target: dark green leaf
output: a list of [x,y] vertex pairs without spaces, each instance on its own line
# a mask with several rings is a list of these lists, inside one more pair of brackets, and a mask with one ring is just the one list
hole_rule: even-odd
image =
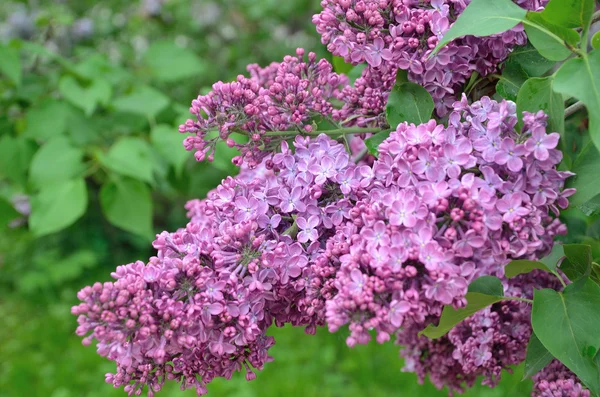
[[523,111],[534,113],[542,109],[548,116],[548,132],[559,132],[562,136],[564,132],[564,103],[562,95],[553,91],[553,77],[549,77],[528,79],[523,85],[519,91],[517,98],[517,113],[522,124]]
[[521,274],[525,274],[537,269],[549,272],[555,272],[558,262],[565,256],[564,249],[562,244],[555,243],[550,254],[538,261],[524,260],[514,260],[507,264],[504,269],[506,277],[511,278]]
[[378,156],[378,148],[381,143],[389,137],[391,131],[382,131],[370,137],[365,140],[365,144],[369,153],[375,156]]
[[80,178],[45,187],[36,195],[32,197],[31,203],[32,209],[31,215],[29,219],[29,226],[33,232],[37,237],[59,231],[71,225],[85,213],[87,206],[87,191],[84,179]]
[[596,49],[600,48],[600,31],[597,31],[593,36],[591,40],[591,44],[594,49]]
[[456,310],[451,306],[445,306],[442,313],[438,327],[431,324],[419,334],[434,339],[440,338],[449,332],[457,324],[484,308],[498,302],[503,300],[505,297],[488,295],[476,292],[469,292],[465,297],[468,303],[465,308]]
[[551,252],[545,257],[539,260],[551,271],[555,271],[560,261],[565,255],[564,248],[564,244],[554,243]]
[[579,36],[574,30],[553,24],[546,20],[541,13],[533,12],[527,12],[527,21],[525,24],[525,30],[529,40],[532,44],[539,52],[543,56],[552,61],[561,61],[565,59],[572,53],[566,45],[575,46],[579,40]]
[[543,17],[548,21],[554,24],[568,28],[574,28],[587,26],[591,18],[594,11],[594,0],[551,0],[545,7],[542,13]]
[[171,41],[157,41],[150,46],[144,56],[144,62],[150,69],[152,73],[157,79],[167,82],[172,82],[194,77],[201,77],[206,71],[208,66],[190,49],[181,48]]
[[26,180],[26,175],[31,159],[35,152],[35,145],[22,137],[15,138],[7,134],[0,138],[0,175],[5,176],[22,185],[24,185]]
[[555,63],[547,59],[540,54],[539,51],[528,42],[525,46],[515,48],[508,58],[517,62],[518,62],[529,77],[540,77],[551,69]]
[[597,263],[593,263],[592,266],[591,273],[590,277],[595,283],[600,285],[600,265]]
[[152,239],[152,203],[150,190],[145,183],[136,180],[125,178],[124,179],[114,178],[115,179],[102,186],[100,193],[100,202],[104,213],[107,219],[114,225],[125,230],[148,239]]
[[80,108],[89,116],[93,113],[99,104],[107,105],[111,98],[112,94],[112,89],[109,83],[102,79],[95,79],[87,86],[80,85],[76,79],[70,75],[66,75],[61,78],[59,82],[59,90],[65,99],[75,106]]
[[495,296],[504,296],[504,288],[501,281],[497,277],[491,276],[482,276],[471,282],[468,288],[468,292],[478,293]]
[[332,60],[333,67],[335,72],[339,74],[347,74],[353,69],[352,65],[345,62],[343,57],[335,56],[333,56],[333,62]]
[[30,108],[26,115],[27,126],[24,132],[24,136],[37,140],[47,140],[60,135],[64,134],[67,129],[71,108],[67,103],[51,99],[43,102],[38,106]]
[[523,377],[524,380],[534,375],[545,367],[553,360],[553,356],[544,346],[539,340],[535,333],[532,333],[527,348],[527,354],[525,362],[525,367]]
[[183,134],[179,133],[176,128],[171,127],[167,125],[158,125],[152,129],[150,137],[152,144],[155,148],[174,168],[178,175],[180,174],[186,161],[191,157],[191,154],[184,149],[183,144]]
[[153,118],[170,104],[170,99],[160,92],[150,87],[144,86],[136,88],[131,94],[117,98],[113,103],[114,107],[119,111],[137,114],[145,116],[149,118]]
[[16,49],[4,45],[0,45],[0,71],[10,79],[17,86],[21,85],[22,74],[21,67],[21,63],[19,53]]
[[18,212],[10,202],[1,197],[0,198],[0,231],[4,230],[8,225],[8,224],[21,215]]
[[596,352],[600,346],[600,335],[597,331],[600,327],[600,287],[587,277],[578,282],[568,285],[562,293],[549,289],[538,290],[534,291],[534,302],[532,312],[532,325],[535,333],[546,349],[578,376],[594,395],[600,394],[600,379],[597,365],[589,355],[590,348]]
[[588,201],[578,206],[578,207],[586,216],[590,216],[596,213],[600,210],[600,194],[594,197]]
[[75,177],[82,173],[85,170],[82,162],[83,155],[83,151],[72,146],[67,138],[63,136],[58,136],[50,140],[37,151],[32,160],[29,173],[29,180],[34,189],[40,189],[46,186],[62,183]]
[[597,148],[600,148],[600,50],[594,50],[589,54],[582,58],[577,58],[571,59],[564,63],[561,67],[555,74],[554,90],[565,95],[572,96],[576,98],[586,105],[588,110],[590,135]]
[[583,277],[588,277],[591,271],[592,257],[591,246],[582,244],[564,244],[564,250],[566,258],[562,263],[559,269],[573,282]]
[[565,187],[577,189],[577,192],[569,198],[570,205],[575,206],[581,206],[593,199],[600,193],[600,154],[593,142],[589,142],[578,156],[575,161],[571,169],[576,175],[568,179]]
[[497,93],[506,99],[513,101],[517,101],[517,96],[521,87],[529,77],[521,65],[516,60],[509,59],[505,64],[501,77],[496,86]]
[[547,266],[540,262],[527,260],[514,260],[505,266],[505,273],[506,277],[511,278],[521,274],[525,274],[537,269],[547,271],[551,271]]
[[448,43],[456,38],[468,35],[481,36],[487,36],[506,31],[511,29],[524,20],[526,16],[526,11],[509,0],[473,0],[467,7],[452,26],[446,33],[434,51],[435,52]]
[[122,175],[153,183],[151,154],[149,144],[140,138],[132,137],[124,137],[117,141],[110,149],[106,156],[101,157],[103,165]]
[[431,118],[434,107],[433,99],[427,90],[421,86],[413,83],[401,83],[395,85],[388,97],[388,102],[386,108],[386,114],[388,123],[394,130],[399,123],[405,122],[419,124],[428,122]]

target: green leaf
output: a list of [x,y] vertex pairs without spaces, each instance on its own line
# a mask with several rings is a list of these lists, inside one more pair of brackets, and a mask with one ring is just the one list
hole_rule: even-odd
[[582,244],[564,244],[564,250],[566,258],[561,264],[560,269],[573,283],[583,277],[586,277],[590,275],[592,263],[592,253],[591,246]]
[[514,260],[505,266],[505,273],[506,277],[511,278],[521,274],[525,274],[537,269],[546,271],[550,272],[551,271],[547,266],[540,262],[527,260]]
[[518,62],[529,77],[539,77],[549,71],[555,63],[543,57],[535,47],[529,42],[524,46],[515,48],[508,59]]
[[5,176],[18,183],[24,185],[26,181],[26,175],[31,159],[35,152],[35,145],[22,137],[15,138],[7,134],[0,138],[0,175]]
[[514,260],[507,264],[504,269],[506,277],[511,278],[521,274],[525,274],[537,269],[554,273],[560,260],[565,256],[564,249],[562,244],[554,243],[551,253],[538,261],[524,260]]
[[349,64],[345,62],[343,57],[335,56],[333,56],[332,64],[333,64],[334,71],[339,74],[347,74],[353,69],[353,65]]
[[29,173],[29,183],[36,189],[41,189],[49,185],[59,184],[71,179],[84,171],[84,167],[82,160],[84,154],[82,150],[73,147],[65,136],[59,136],[52,139],[45,144],[37,151],[32,160]]
[[81,108],[87,116],[90,116],[95,110],[98,105],[107,105],[111,99],[112,93],[112,88],[109,83],[102,79],[94,79],[88,86],[82,86],[73,76],[65,75],[59,80],[59,90],[65,99],[75,106]]
[[418,334],[428,337],[432,339],[436,339],[441,337],[448,333],[454,326],[484,308],[498,302],[503,300],[505,297],[484,294],[476,292],[469,292],[465,297],[467,301],[466,307],[456,310],[451,306],[445,306],[442,313],[438,326],[431,324]]
[[375,156],[378,156],[378,148],[380,144],[390,136],[391,131],[382,131],[370,137],[365,140],[365,144],[369,153]]
[[600,285],[600,265],[597,263],[593,263],[592,266],[591,273],[590,277],[595,283]]
[[570,205],[575,206],[583,206],[589,201],[594,199],[600,192],[600,166],[600,154],[593,142],[589,142],[577,157],[571,169],[576,175],[566,180],[566,187],[577,189],[577,192],[569,198]]
[[594,0],[551,0],[545,7],[542,13],[543,17],[548,21],[554,24],[568,28],[584,27],[588,25],[594,11]]
[[137,114],[150,118],[154,118],[169,105],[170,99],[159,91],[153,88],[146,86],[136,87],[133,92],[128,95],[117,98],[113,103],[114,107],[119,111]]
[[517,101],[517,96],[522,85],[526,82],[529,77],[521,65],[516,61],[509,58],[505,64],[501,77],[496,86],[497,93],[506,99],[513,101]]
[[468,292],[478,293],[495,296],[504,296],[504,288],[502,284],[501,280],[496,277],[492,276],[482,276],[471,282],[468,288]]
[[564,63],[555,74],[554,90],[562,94],[569,96],[573,96],[585,104],[588,110],[590,135],[597,148],[600,148],[600,50],[595,50],[581,58],[577,58],[571,59]]
[[12,221],[21,215],[19,213],[10,202],[1,197],[0,198],[0,231],[5,229],[11,221]]
[[535,333],[546,349],[578,376],[594,395],[600,394],[600,382],[598,368],[589,353],[591,348],[596,353],[600,347],[600,335],[597,331],[600,327],[600,287],[588,278],[585,278],[576,283],[568,285],[562,293],[549,289],[538,290],[534,291],[534,301],[532,311],[532,325]]
[[171,41],[163,41],[155,42],[149,47],[143,58],[144,62],[150,69],[154,77],[161,81],[168,82],[173,82],[193,77],[201,77],[208,70],[208,65],[190,49],[181,48]]
[[136,180],[125,178],[116,178],[102,186],[100,193],[100,202],[104,213],[109,222],[120,228],[148,239],[152,239],[152,203],[150,190],[146,184]]
[[9,47],[4,45],[0,45],[0,71],[5,75],[18,87],[21,83],[22,76],[21,63],[20,58],[18,50]]
[[125,137],[120,139],[111,147],[106,155],[100,158],[104,166],[122,175],[153,183],[152,165],[150,148],[147,142],[138,137]]
[[26,137],[37,140],[47,140],[60,135],[64,134],[67,129],[71,110],[70,106],[64,102],[51,99],[43,102],[38,106],[30,108],[26,115],[26,128],[23,134]]
[[355,81],[362,76],[362,73],[366,67],[366,65],[364,64],[360,64],[358,65],[353,67],[351,71],[347,74],[349,79],[349,83],[354,86]]
[[591,40],[591,44],[594,49],[596,49],[600,48],[600,31],[597,31],[593,36]]
[[534,113],[542,109],[548,116],[548,132],[555,132],[564,133],[564,102],[562,96],[553,90],[553,76],[548,77],[528,79],[519,90],[517,98],[517,113],[522,124],[523,111]]
[[525,23],[525,30],[529,40],[542,56],[553,61],[561,61],[567,58],[572,53],[566,45],[576,46],[580,36],[573,30],[552,24],[543,17],[541,13],[531,12],[527,12],[527,23]]
[[33,196],[31,201],[32,211],[29,220],[29,225],[35,236],[39,237],[45,235],[59,231],[71,225],[85,213],[87,206],[87,191],[85,182],[83,178],[70,180],[63,183],[44,187],[37,195]]
[[459,37],[470,35],[479,36],[487,36],[506,31],[511,29],[524,20],[526,16],[527,11],[508,0],[473,0],[462,13],[447,32],[434,50],[435,53],[446,44]]
[[554,357],[544,346],[539,340],[535,333],[532,333],[527,348],[527,352],[523,377],[524,380],[534,375],[548,365],[554,358]]
[[395,85],[389,95],[386,110],[386,115],[388,123],[392,128],[403,122],[418,124],[426,123],[430,120],[434,107],[433,99],[427,90],[421,86],[413,83],[401,83]]
[[176,128],[171,127],[167,125],[158,125],[152,129],[150,136],[151,142],[153,146],[174,168],[177,174],[180,175],[185,163],[190,157],[190,153],[185,150],[183,146],[183,134],[179,133]]

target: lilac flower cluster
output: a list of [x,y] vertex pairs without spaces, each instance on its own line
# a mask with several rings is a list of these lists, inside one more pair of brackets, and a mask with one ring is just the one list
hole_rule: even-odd
[[[274,151],[285,136],[281,137],[281,132],[292,130],[298,133],[309,133],[313,131],[312,119],[317,116],[331,119],[333,112],[332,100],[338,95],[339,89],[347,84],[347,78],[332,71],[332,65],[324,59],[317,61],[315,53],[309,53],[305,61],[303,49],[298,49],[296,57],[286,56],[282,63],[274,63],[266,68],[262,69],[256,65],[249,65],[250,77],[238,76],[237,81],[230,83],[219,82],[213,85],[213,91],[194,100],[190,109],[195,118],[186,121],[178,130],[183,133],[194,133],[184,141],[185,150],[194,151],[197,161],[207,160],[212,161],[217,140],[224,140],[229,147],[237,147],[242,154],[233,161],[238,165],[245,162],[254,167],[258,165],[266,155]],[[248,143],[237,143],[232,136],[234,132],[246,136]]]
[[196,387],[198,394],[206,393],[206,385],[215,377],[228,377],[245,367],[249,381],[255,377],[251,368],[261,369],[271,359],[266,351],[275,343],[265,332],[272,323],[307,326],[307,333],[315,333],[316,326],[323,325],[324,299],[331,295],[332,285],[324,280],[335,272],[325,260],[320,243],[333,234],[332,229],[347,219],[351,206],[352,190],[359,186],[361,171],[351,160],[344,146],[322,135],[315,139],[297,137],[292,151],[284,141],[281,152],[268,159],[268,169],[251,170],[249,175],[227,179],[203,201],[192,201],[188,206],[192,220],[185,228],[173,233],[162,232],[153,244],[159,253],[146,264],[139,262],[120,267],[111,275],[118,280],[84,288],[77,297],[83,302],[71,310],[79,316],[77,332],[88,345],[96,338],[99,354],[117,362],[117,373],[107,375],[107,381],[138,396],[146,385],[150,395],[161,389],[166,379],[182,382],[182,389]]
[[[526,36],[521,26],[500,34],[483,38],[470,36],[456,40],[433,56],[429,56],[439,41],[468,4],[469,0],[437,0],[415,1],[391,0],[322,0],[323,11],[313,17],[313,21],[322,37],[322,41],[334,55],[343,57],[346,62],[355,64],[367,62],[370,68],[383,68],[385,75],[395,76],[398,69],[406,70],[410,80],[425,87],[434,98],[438,115],[443,117],[456,99],[460,89],[475,70],[484,76],[496,70],[498,66],[508,55],[514,46],[526,44]],[[522,7],[532,10],[538,10],[546,4],[547,0],[515,0]]]
[[559,361],[553,360],[552,362],[533,377],[534,382],[534,388],[532,393],[532,397],[590,397],[590,390],[584,389],[578,378]]
[[[226,179],[203,200],[192,200],[187,206],[190,224],[174,233],[163,232],[153,244],[159,253],[146,264],[140,262],[120,267],[113,274],[117,281],[84,288],[78,296],[83,302],[72,309],[80,324],[77,331],[87,345],[97,339],[99,354],[117,362],[117,373],[107,375],[107,381],[138,396],[146,386],[152,396],[168,380],[175,380],[203,395],[213,377],[228,377],[244,368],[250,381],[270,358],[267,351],[275,342],[265,333],[271,324],[302,326],[311,334],[326,323],[332,333],[349,324],[348,346],[369,342],[373,329],[380,344],[393,338],[403,346],[408,369],[423,377],[429,374],[436,386],[459,390],[483,374],[485,384],[495,385],[502,369],[521,362],[531,330],[528,308],[521,302],[505,301],[468,319],[446,337],[436,341],[418,337],[418,332],[438,319],[444,305],[464,306],[468,283],[483,275],[504,276],[504,265],[513,258],[539,258],[551,250],[554,237],[567,231],[557,218],[573,190],[563,190],[564,180],[572,174],[555,170],[561,159],[557,133],[547,133],[545,113],[524,113],[522,131],[517,131],[516,105],[510,101],[496,102],[486,97],[470,105],[465,98],[454,104],[446,126],[433,121],[416,126],[403,123],[379,147],[378,160],[356,164],[344,145],[324,135],[295,138],[292,145],[279,138],[279,150],[255,156],[255,149],[248,149],[240,175]],[[203,112],[212,116],[197,123],[212,123],[224,134],[247,127],[259,118],[239,124],[228,105],[217,111],[215,92],[204,98]],[[534,286],[555,287],[543,274],[531,279],[524,276],[506,283],[507,294],[529,297]],[[252,76],[245,84],[273,88],[283,67],[275,64],[266,68],[250,67]],[[235,84],[220,92],[242,102],[247,94],[231,94]],[[262,87],[263,100],[242,106],[272,103]],[[565,377],[539,384],[549,390]],[[301,69],[307,66],[298,58],[285,60]],[[256,142],[267,143],[268,135],[263,134]]]
[[383,342],[400,329],[415,325],[423,328],[428,320],[439,315],[443,305],[463,305],[468,283],[481,275],[503,276],[503,267],[510,259],[539,257],[550,251],[554,235],[566,233],[564,225],[549,215],[549,211],[559,212],[559,208],[566,208],[571,190],[560,191],[569,173],[554,170],[561,159],[561,152],[554,149],[558,142],[558,133],[545,134],[545,114],[525,114],[523,132],[514,131],[517,121],[515,104],[507,101],[499,103],[486,98],[469,106],[465,99],[456,103],[447,127],[433,121],[417,126],[403,123],[379,147],[379,157],[372,167],[372,176],[361,198],[350,212],[351,220],[336,230],[346,247],[339,257],[340,269],[336,276],[337,295],[327,303],[326,319],[331,332],[346,324],[350,325],[349,345],[369,342],[371,328],[377,332],[377,340]]
[[[416,373],[421,384],[427,375],[432,383],[439,389],[446,387],[451,391],[462,393],[466,387],[471,387],[479,376],[483,376],[482,384],[494,387],[499,381],[503,370],[519,364],[525,359],[527,344],[532,332],[530,319],[531,313],[531,306],[524,302],[507,300],[493,305],[468,318],[452,329],[448,335],[436,340],[418,336],[419,328],[408,329],[398,334],[397,343],[403,347],[401,354],[405,359],[404,371]],[[506,281],[505,295],[523,298],[532,298],[534,288],[560,288],[559,280],[548,274],[541,271]]]

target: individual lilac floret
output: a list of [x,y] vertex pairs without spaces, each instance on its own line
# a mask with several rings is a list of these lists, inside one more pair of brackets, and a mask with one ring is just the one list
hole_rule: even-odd
[[[470,2],[466,0],[427,0],[423,1],[377,0],[350,1],[346,0],[322,0],[323,12],[313,16],[313,21],[330,53],[344,58],[346,62],[355,64],[366,62],[369,68],[384,69],[386,74],[395,76],[398,69],[407,70],[409,80],[425,87],[434,98],[438,115],[444,116],[473,72],[486,75],[497,70],[500,63],[505,60],[514,46],[526,44],[526,36],[521,25],[506,32],[488,37],[469,36],[455,40],[432,57],[431,52]],[[541,10],[548,0],[514,0],[518,5],[529,10]]]
[[[562,154],[549,143],[547,160],[539,160],[535,154],[536,148],[527,149],[522,143],[533,137],[533,132],[546,135],[546,115],[525,113],[522,131],[516,132],[516,104],[506,101],[499,103],[486,97],[470,106],[465,100],[455,103],[447,128],[434,120],[417,126],[403,123],[379,147],[379,156],[372,167],[372,174],[361,181],[364,189],[358,192],[359,200],[349,213],[351,219],[338,227],[334,248],[339,254],[329,256],[339,263],[335,283],[338,294],[327,302],[326,321],[331,332],[349,323],[348,344],[365,343],[372,339],[369,330],[375,330],[379,343],[388,340],[390,335],[408,327],[422,328],[439,315],[444,305],[463,306],[468,284],[475,278],[484,275],[503,277],[505,265],[513,258],[540,258],[550,251],[555,236],[566,232],[566,228],[557,218],[560,209],[566,208],[573,189],[562,190],[569,173],[556,170]],[[517,167],[497,155],[503,148],[493,143],[508,140],[519,146],[520,151],[508,150],[521,166]],[[485,361],[490,357],[486,350],[478,350],[478,361]]]
[[[206,95],[201,95],[193,101],[190,111],[195,117],[179,127],[179,132],[195,134],[185,139],[184,145],[187,150],[195,152],[195,156],[198,161],[208,160],[212,161],[217,140],[223,140],[231,147],[236,147],[242,154],[233,160],[238,165],[246,161],[251,167],[256,166],[286,138],[282,133],[292,130],[287,137],[293,135],[293,131],[301,133],[309,133],[313,131],[312,119],[316,116],[331,118],[333,111],[331,100],[336,98],[340,88],[347,84],[347,77],[334,73],[331,64],[324,59],[317,60],[315,53],[309,53],[305,58],[303,49],[298,49],[296,57],[286,56],[282,63],[275,63],[263,69],[255,65],[249,65],[250,77],[240,75],[235,82],[229,83],[218,82],[212,86],[213,90]],[[237,133],[247,137],[248,143],[237,143],[231,135]]]

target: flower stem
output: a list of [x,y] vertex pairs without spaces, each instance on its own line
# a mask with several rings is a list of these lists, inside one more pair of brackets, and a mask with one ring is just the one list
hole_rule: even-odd
[[565,118],[570,116],[585,107],[585,105],[580,101],[579,101],[565,109]]
[[[320,134],[324,134],[329,136],[346,135],[351,134],[372,133],[376,133],[382,130],[379,128],[370,128],[352,127],[347,128],[343,128],[330,130],[317,131],[309,133],[303,133],[302,135],[309,135],[315,136]],[[262,134],[265,136],[295,136],[300,134],[296,131],[269,131]]]
[[507,297],[504,299],[508,300],[512,300],[525,302],[531,304],[533,304],[533,300],[525,298],[517,297]]

